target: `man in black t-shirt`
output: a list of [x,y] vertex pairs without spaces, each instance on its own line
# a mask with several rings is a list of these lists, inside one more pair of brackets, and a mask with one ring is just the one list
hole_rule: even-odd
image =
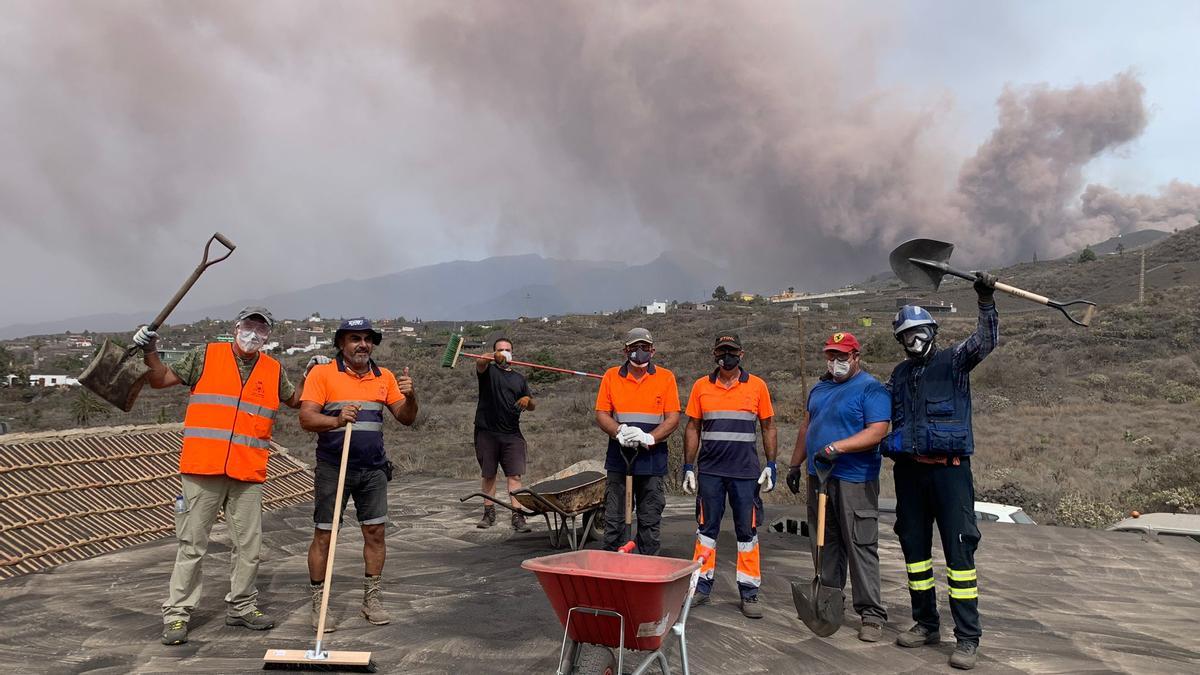
[[[489,359],[476,359],[479,394],[475,421],[474,442],[482,477],[482,493],[495,497],[497,467],[502,468],[506,476],[509,494],[521,488],[520,478],[526,470],[526,443],[519,426],[520,413],[535,407],[526,378],[511,368],[512,342],[506,338],[499,338],[493,343],[494,352]],[[495,524],[495,506],[487,502],[479,528],[487,528]],[[512,516],[512,527],[519,532],[531,531],[522,514],[514,512]],[[518,502],[510,497],[512,507],[519,508]]]

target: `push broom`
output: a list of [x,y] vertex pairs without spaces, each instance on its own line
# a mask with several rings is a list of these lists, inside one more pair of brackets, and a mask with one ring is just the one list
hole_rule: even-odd
[[324,672],[376,672],[376,664],[371,660],[372,652],[330,651],[323,649],[323,638],[329,600],[331,593],[331,585],[344,490],[345,480],[353,423],[346,423],[333,514],[331,534],[324,580],[322,600],[319,615],[314,647],[310,650],[268,649],[264,657],[263,670],[319,671]]
[[[443,354],[441,363],[442,367],[453,368],[460,357],[464,357],[476,359],[491,359],[489,355],[482,355],[463,353],[464,337],[457,334],[452,334]],[[555,372],[598,379],[602,379],[601,375],[585,372],[513,360],[508,363],[514,365]]]

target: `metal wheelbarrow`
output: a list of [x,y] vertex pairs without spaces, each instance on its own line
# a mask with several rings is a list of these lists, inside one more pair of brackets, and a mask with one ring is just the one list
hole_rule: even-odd
[[[572,551],[582,548],[594,532],[596,525],[602,522],[605,495],[606,475],[598,471],[573,471],[571,467],[529,487],[514,491],[511,496],[520,504],[521,508],[516,508],[505,502],[480,492],[473,493],[460,498],[460,503],[476,497],[527,517],[541,516],[545,519],[552,548],[559,548],[566,543]],[[577,533],[578,522],[582,518],[582,534]]]

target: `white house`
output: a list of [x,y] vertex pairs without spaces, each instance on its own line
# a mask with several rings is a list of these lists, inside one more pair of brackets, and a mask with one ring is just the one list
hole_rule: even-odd
[[656,314],[667,314],[667,303],[655,301],[645,306],[645,314],[649,315]]
[[705,303],[699,303],[695,305],[695,309],[701,311],[713,311],[713,305]]
[[42,386],[46,387],[67,386],[79,386],[78,380],[69,376],[60,374],[52,375],[42,375],[34,374],[30,375],[29,382],[31,386]]

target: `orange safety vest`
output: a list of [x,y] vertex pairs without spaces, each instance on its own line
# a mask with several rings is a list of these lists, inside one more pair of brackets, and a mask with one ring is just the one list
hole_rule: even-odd
[[184,422],[180,472],[184,474],[207,475],[225,475],[237,480],[255,483],[265,482],[272,429],[275,416],[280,406],[279,387],[281,368],[279,362],[264,354],[260,355],[247,381],[243,385],[232,345],[227,343],[207,344],[202,374],[192,391]]

